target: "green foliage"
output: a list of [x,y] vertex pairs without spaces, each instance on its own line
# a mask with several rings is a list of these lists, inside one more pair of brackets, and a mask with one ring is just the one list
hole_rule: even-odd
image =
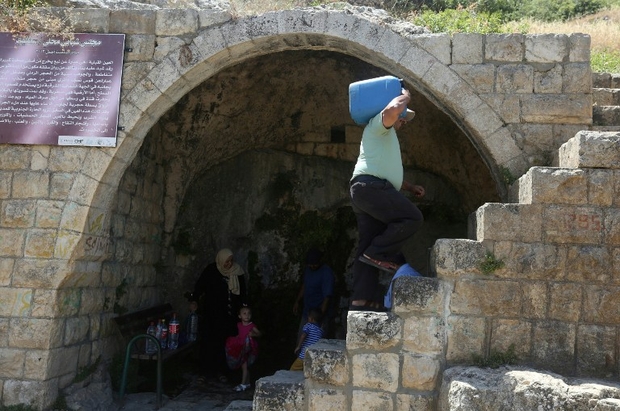
[[504,21],[521,19],[525,17],[546,21],[560,20],[595,13],[603,8],[614,4],[619,0],[394,0],[387,8],[396,14],[425,11],[434,12],[442,12],[450,9],[455,10],[471,9],[478,13],[493,14],[497,12]]
[[294,184],[293,182],[295,178],[294,171],[290,171],[286,173],[278,173],[275,177],[273,181],[270,186],[271,193],[270,193],[273,197],[278,198],[283,197],[292,192],[294,188]]
[[289,260],[303,262],[307,251],[313,246],[325,250],[324,260],[337,272],[345,272],[346,258],[353,246],[353,241],[348,235],[347,230],[355,226],[355,218],[350,208],[338,208],[335,213],[331,212],[322,212],[315,210],[308,211],[300,214],[297,207],[287,209],[280,209],[276,215],[266,213],[256,221],[255,228],[259,231],[277,231],[278,235],[285,239],[285,252],[289,255]]
[[175,241],[171,244],[177,254],[182,255],[191,255],[196,253],[194,246],[195,241],[192,237],[192,228],[188,227],[183,227],[179,229],[179,230]]
[[72,24],[66,16],[61,16],[55,15],[49,5],[47,0],[0,0],[0,31],[8,31],[13,33],[17,33],[41,31],[54,33],[72,38],[73,29]]
[[620,73],[620,50],[612,50],[607,49],[603,50],[591,50],[591,67],[594,72]]
[[513,20],[516,13],[517,13],[522,2],[521,0],[481,0],[477,2],[476,9],[481,12],[494,13],[499,13],[504,21]]
[[425,11],[420,14],[415,15],[412,20],[413,24],[426,27],[432,32],[437,33],[479,33],[483,34],[494,33],[499,33],[504,31],[502,19],[500,13],[478,13],[471,9],[449,9],[439,12]]
[[487,252],[482,262],[480,263],[479,268],[482,272],[484,274],[488,275],[499,269],[503,268],[505,264],[502,260],[497,260],[495,256],[491,252]]
[[426,27],[433,32],[473,32],[485,34],[507,32],[506,28],[502,27],[503,23],[529,18],[541,21],[551,21],[564,20],[595,13],[620,1],[616,0],[491,0],[438,0],[416,1],[396,0],[392,10],[396,15],[402,15],[414,12],[412,23]]
[[518,363],[518,358],[515,352],[515,348],[514,344],[511,344],[506,352],[501,352],[492,350],[489,356],[485,358],[482,356],[475,354],[473,356],[473,362],[475,366],[482,367],[497,368],[503,365],[514,365]]
[[297,182],[297,176],[295,171],[277,174],[269,188],[270,196],[278,200],[279,207],[271,212],[267,211],[255,222],[256,231],[274,231],[285,240],[284,250],[289,257],[290,262],[303,262],[308,248],[315,247],[325,250],[324,261],[330,265],[336,272],[345,272],[346,259],[353,246],[353,241],[347,236],[347,230],[355,226],[355,218],[350,208],[341,208],[335,211],[325,211],[311,210],[303,212],[302,207],[297,200],[294,192]]
[[43,6],[45,2],[38,0],[3,0],[4,5],[2,6],[8,9],[12,9],[20,11],[26,11],[32,7]]
[[66,397],[63,395],[59,395],[54,402],[50,408],[54,411],[61,411],[68,410],[68,405],[66,401]]
[[[125,351],[121,350],[119,353],[115,354],[110,363],[109,370],[112,388],[115,392],[119,392],[121,387],[123,369],[125,357]],[[141,381],[138,377],[139,367],[139,360],[131,359],[129,361],[127,375],[127,381],[125,389],[125,393],[132,393],[137,392],[137,387]]]
[[602,0],[556,0],[552,1],[546,0],[529,0],[522,3],[515,18],[522,18],[527,17],[542,21],[550,21],[565,20],[579,16],[595,13],[605,6]]
[[500,169],[502,181],[507,185],[510,185],[514,183],[517,179],[508,168],[504,167],[501,167]]
[[92,364],[88,366],[80,367],[80,368],[73,381],[75,383],[77,383],[85,380],[86,378],[94,373],[98,367],[100,363],[101,357],[98,357],[96,361]]
[[128,311],[127,308],[120,305],[120,301],[124,295],[128,292],[127,289],[128,283],[126,278],[124,278],[119,285],[115,288],[115,300],[113,312],[117,314],[122,315]]

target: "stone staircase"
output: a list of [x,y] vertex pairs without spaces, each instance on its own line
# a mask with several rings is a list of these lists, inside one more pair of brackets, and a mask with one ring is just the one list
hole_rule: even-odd
[[603,131],[620,131],[620,74],[598,73],[593,73],[592,79],[593,83],[593,121],[592,130]]
[[[558,150],[558,167],[533,167],[515,183],[513,203],[486,203],[472,215],[469,239],[439,239],[432,249],[432,266],[437,278],[400,278],[395,281],[393,311],[389,313],[351,312],[347,317],[347,340],[322,340],[307,351],[303,372],[280,371],[257,381],[252,411],[318,411],[387,410],[446,411],[469,408],[452,408],[443,372],[462,364],[472,364],[472,358],[489,358],[495,352],[514,351],[521,364],[565,375],[605,379],[620,372],[617,333],[620,328],[620,207],[620,123],[618,119],[618,79],[610,75],[605,87],[597,87],[597,126],[606,131],[589,130],[579,132]],[[574,411],[620,409],[620,399],[617,408],[604,408],[605,395],[590,397],[588,405],[574,407]],[[489,271],[481,264],[490,259],[496,264]]]
[[[350,313],[347,318],[347,341],[322,340],[307,351],[304,372],[283,371],[257,381],[253,411],[348,411],[362,409],[435,411],[452,409],[442,399],[451,397],[441,390],[443,372],[456,365],[471,363],[473,352],[481,357],[515,344],[517,353],[527,364],[567,375],[601,376],[620,367],[614,356],[615,348],[616,330],[620,323],[620,309],[616,308],[620,292],[618,276],[609,272],[620,242],[620,186],[617,175],[620,164],[620,132],[581,131],[559,149],[559,167],[534,167],[519,179],[515,203],[488,203],[477,210],[470,240],[439,239],[433,249],[433,265],[438,278],[402,278],[397,280],[394,291],[394,311],[389,313]],[[502,256],[505,266],[486,274],[479,266],[489,249]],[[583,411],[606,398],[591,398]],[[579,341],[579,351],[572,344]],[[570,265],[570,270],[558,269]]]

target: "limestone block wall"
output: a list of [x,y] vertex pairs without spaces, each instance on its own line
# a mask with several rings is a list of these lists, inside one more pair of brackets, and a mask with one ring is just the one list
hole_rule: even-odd
[[[434,254],[438,278],[449,288],[449,312],[446,317],[447,342],[446,361],[450,364],[471,362],[472,354],[487,356],[494,352],[506,352],[513,345],[520,362],[568,375],[618,378],[620,368],[618,357],[618,326],[620,319],[617,303],[620,291],[618,254],[620,220],[618,175],[620,134],[581,132],[560,148],[560,168],[532,168],[519,181],[518,204],[486,204],[476,212],[473,235],[476,240],[441,240],[436,243]],[[501,261],[504,265],[485,275],[480,266],[488,252],[494,261]]]
[[477,94],[497,112],[509,131],[515,143],[526,156],[528,165],[550,165],[558,147],[592,122],[592,85],[590,63],[590,37],[582,34],[563,35],[553,34],[528,35],[514,34],[497,34],[487,35],[458,33],[452,36],[451,68],[476,90]]
[[[110,258],[105,261],[102,268],[104,284],[108,291],[107,297],[110,305],[117,312],[127,311],[133,307],[146,307],[154,305],[160,300],[160,292],[158,288],[156,265],[161,259],[161,241],[163,229],[164,211],[162,206],[165,189],[162,167],[157,164],[161,159],[161,154],[154,148],[140,151],[121,180],[115,200],[110,230]],[[116,287],[123,282],[127,284],[124,294],[117,296]]]

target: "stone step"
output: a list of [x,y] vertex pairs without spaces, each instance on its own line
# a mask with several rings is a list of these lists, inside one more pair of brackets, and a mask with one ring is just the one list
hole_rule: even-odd
[[593,88],[593,100],[596,105],[603,106],[620,106],[620,89],[602,88]]
[[306,352],[304,360],[304,367],[306,378],[314,383],[325,384],[335,386],[343,386],[349,383],[348,363],[346,353],[346,344],[345,340],[328,339],[321,339],[319,342],[309,347]]
[[400,335],[402,331],[400,319],[394,313],[390,312],[349,311],[347,317],[347,325],[346,346],[350,356],[352,350],[361,350],[365,352],[368,350],[374,350],[381,351],[396,346],[400,341]]
[[224,411],[252,411],[253,402],[248,400],[235,400],[230,403]]
[[592,117],[593,125],[602,126],[607,126],[620,125],[620,106],[597,106],[593,106]]
[[304,371],[306,378],[306,401],[309,409],[315,411],[340,410],[349,409],[346,405],[347,401],[345,391],[351,384],[350,370],[351,364],[347,355],[346,342],[342,340],[329,339],[322,339],[307,349],[304,361]]
[[611,205],[613,200],[612,193],[608,188],[614,185],[613,171],[606,169],[595,169],[589,168],[585,169],[567,168],[533,167],[519,180],[519,204],[541,204],[574,205],[584,206],[588,205],[607,206]]
[[602,73],[592,73],[592,87],[597,88],[620,88],[620,74]]
[[[531,245],[543,243],[554,249],[554,244],[599,244],[603,241],[611,241],[611,236],[605,230],[602,208],[555,204],[551,206],[538,204],[529,205],[525,204],[520,205],[496,203],[487,203],[479,208],[476,212],[478,223],[478,241],[483,242],[529,243]],[[505,262],[509,267],[499,267],[495,275],[514,274],[528,269],[527,263],[522,266],[510,266],[514,262]],[[544,268],[539,267],[537,275],[556,268],[552,265]],[[499,260],[503,260],[506,254],[500,254]],[[510,253],[517,253],[514,247]],[[528,246],[521,250],[527,250]]]
[[301,371],[296,371],[280,370],[271,376],[260,378],[256,382],[253,405],[253,411],[302,411],[304,408],[304,373]]
[[[431,256],[431,264],[438,278],[452,278],[461,277],[468,274],[480,272],[480,265],[484,258],[486,253],[486,249],[482,243],[474,240],[464,239],[438,239],[432,247]],[[395,301],[396,312],[400,309],[400,301]]]
[[507,241],[533,243],[542,242],[542,227],[543,223],[542,216],[542,205],[534,204],[492,203],[486,203],[477,209],[475,213],[476,223],[476,240],[480,242],[489,240],[492,241]]
[[589,130],[591,131],[604,132],[616,132],[620,131],[620,125],[616,125],[618,126],[590,126]]
[[620,168],[620,151],[618,148],[620,145],[620,132],[579,131],[576,135],[561,146],[559,150],[559,154],[558,163],[560,168],[605,168],[616,169]]
[[[620,388],[615,384],[599,384],[581,379],[567,379],[555,374],[523,367],[503,366],[497,369],[457,366],[448,369],[444,372],[440,393],[439,409],[446,410],[478,409],[493,410],[509,409],[514,410],[532,410],[536,409],[606,411],[620,411]],[[462,404],[476,404],[470,408],[463,408]],[[510,407],[506,406],[509,397]]]

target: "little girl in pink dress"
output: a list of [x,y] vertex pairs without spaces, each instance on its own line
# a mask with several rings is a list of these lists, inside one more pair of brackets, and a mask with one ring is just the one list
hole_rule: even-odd
[[229,368],[234,369],[242,368],[242,380],[240,384],[233,389],[240,392],[250,388],[250,384],[249,367],[255,362],[258,351],[258,345],[255,337],[260,336],[260,332],[251,320],[251,309],[246,306],[239,309],[239,317],[241,321],[237,323],[238,335],[234,336],[228,337],[225,344],[226,358]]

